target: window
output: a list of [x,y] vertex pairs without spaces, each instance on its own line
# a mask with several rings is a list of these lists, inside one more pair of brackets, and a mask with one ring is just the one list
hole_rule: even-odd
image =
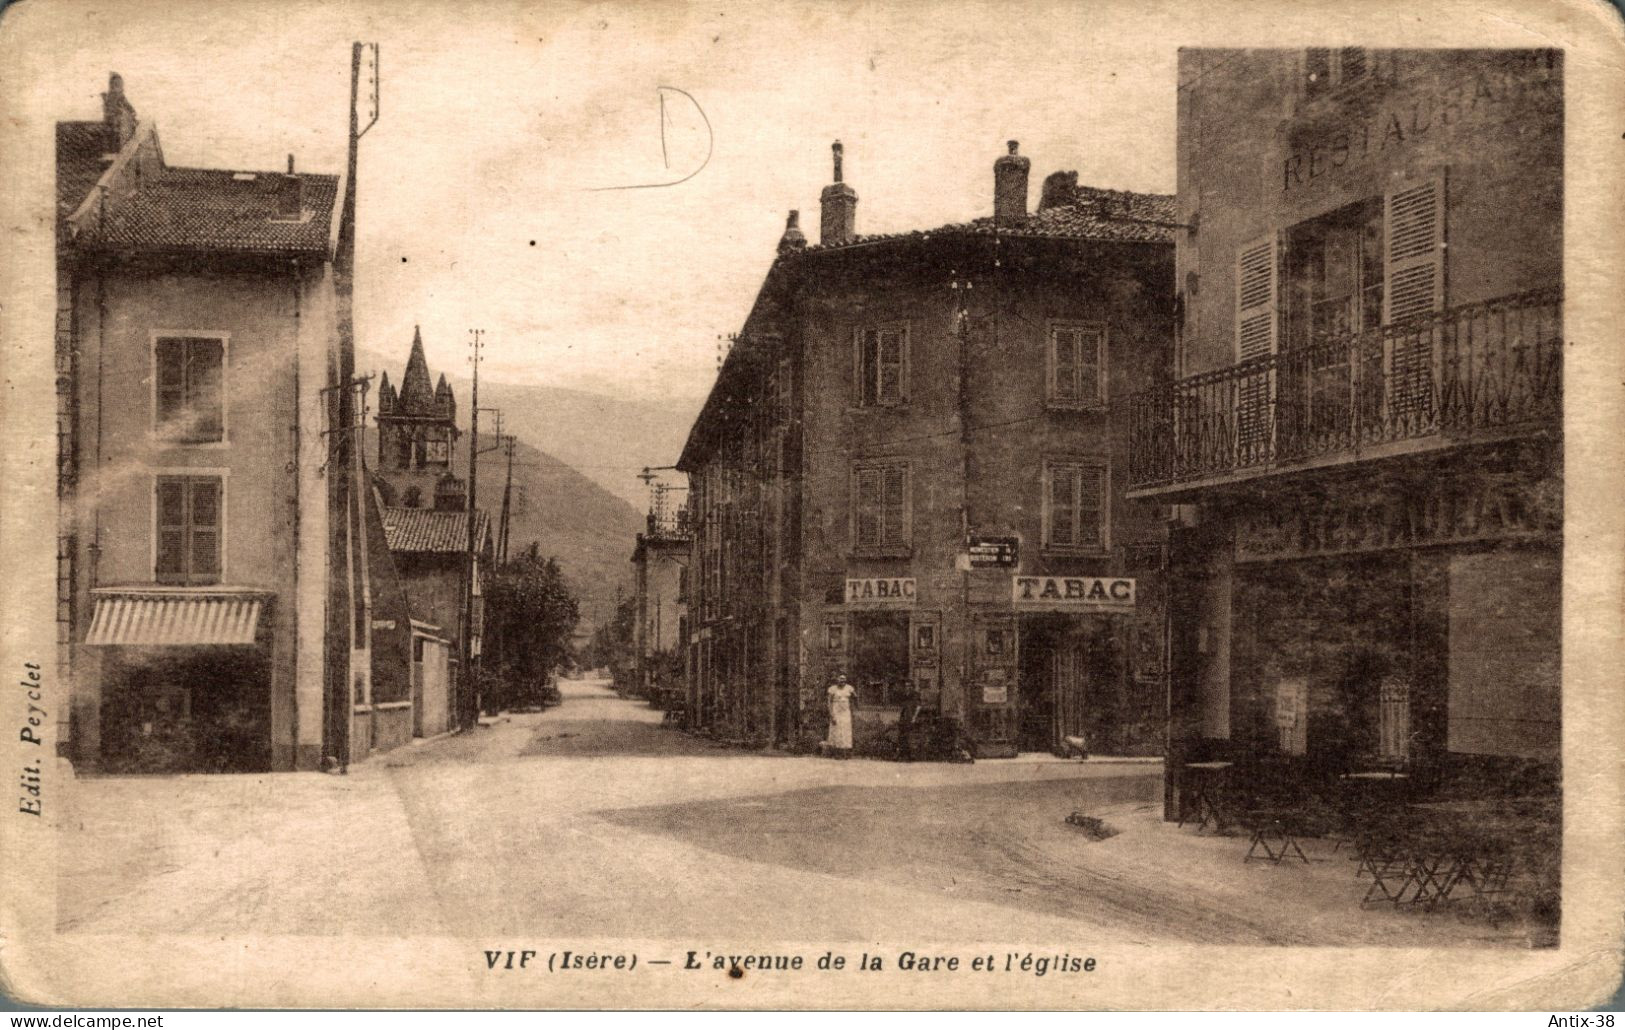
[[159,476],[156,480],[156,546],[155,579],[161,583],[189,585],[209,585],[221,582],[221,555],[223,480],[217,476]]
[[1105,514],[1106,468],[1100,464],[1065,461],[1048,461],[1044,473],[1043,538],[1045,547],[1053,550],[1083,552],[1098,552],[1107,549]]
[[908,337],[905,326],[862,327],[856,334],[855,349],[855,376],[857,387],[857,402],[862,406],[896,406],[907,401]]
[[853,472],[853,544],[855,550],[873,553],[905,554],[910,546],[911,515],[909,472],[907,463],[857,465]]
[[220,336],[161,336],[154,339],[155,423],[160,435],[183,444],[224,441],[224,406],[223,381],[225,338]]
[[1379,198],[1349,205],[1324,216],[1301,223],[1287,231],[1285,245],[1286,301],[1285,349],[1320,346],[1358,332],[1374,328],[1382,323],[1384,289],[1383,206]]
[[450,444],[443,431],[436,432],[432,431],[433,435],[426,441],[426,465],[440,467],[449,467],[450,461]]
[[1055,323],[1050,327],[1048,355],[1048,401],[1055,407],[1094,407],[1104,405],[1104,386],[1105,332],[1101,327],[1067,323]]
[[1304,86],[1306,94],[1311,97],[1323,95],[1337,87],[1358,81],[1366,76],[1369,68],[1368,54],[1366,48],[1347,47],[1343,48],[1311,48],[1306,53],[1304,61]]

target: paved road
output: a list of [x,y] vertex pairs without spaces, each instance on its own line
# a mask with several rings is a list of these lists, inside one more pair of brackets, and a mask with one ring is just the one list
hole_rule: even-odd
[[[341,777],[317,774],[81,779],[64,835],[58,921],[68,932],[120,932],[497,935],[769,942],[779,940],[951,942],[973,940],[1271,943],[1473,943],[1506,938],[1508,932],[1454,920],[1428,920],[1358,909],[1359,886],[1342,860],[1295,868],[1241,864],[1245,840],[1199,837],[1159,821],[1160,766],[1025,760],[965,765],[838,761],[724,749],[659,725],[659,714],[592,681],[565,681],[563,706],[383,755]],[[1100,816],[1121,833],[1095,843],[1064,821],[1074,810]]]

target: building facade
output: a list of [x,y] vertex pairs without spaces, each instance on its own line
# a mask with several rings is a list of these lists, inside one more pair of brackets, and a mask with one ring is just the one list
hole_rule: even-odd
[[[110,79],[102,120],[61,122],[57,126],[60,465],[59,638],[72,696],[67,750],[81,767],[121,771],[196,771],[316,768],[329,753],[324,622],[330,591],[330,502],[322,470],[328,451],[330,376],[337,339],[333,266],[338,178],[294,172],[253,172],[172,167],[165,160],[153,125],[140,122],[117,74]],[[341,532],[342,553],[365,560]]]
[[1174,617],[1169,816],[1175,814],[1182,761],[1234,754],[1295,756],[1324,773],[1386,768],[1431,783],[1457,775],[1549,781],[1557,772],[1560,724],[1562,68],[1558,52],[1341,50],[1181,52],[1178,158],[1180,331],[1175,380],[1135,401],[1130,496],[1176,507],[1170,586]]
[[647,531],[638,535],[632,558],[635,588],[634,660],[634,691],[667,710],[682,704],[688,622],[686,603],[689,560],[692,546],[686,507],[667,510],[664,490],[657,489],[657,498],[647,518]]
[[1075,172],[1048,177],[1036,213],[1028,210],[1029,161],[1012,145],[994,167],[994,216],[925,232],[866,238],[855,233],[856,193],[843,179],[841,146],[836,144],[834,182],[823,191],[819,245],[808,247],[793,212],[776,258],[689,438],[678,466],[688,474],[694,543],[689,573],[688,716],[693,726],[724,737],[809,748],[827,733],[826,686],[842,672],[857,686],[856,745],[880,748],[906,695],[916,695],[927,718],[954,726],[983,757],[1065,749],[1067,737],[1083,737],[1094,750],[1157,753],[1161,750],[1165,680],[1161,512],[1125,499],[1128,395],[1152,383],[1172,358],[1173,204],[1169,197],[1078,187]]

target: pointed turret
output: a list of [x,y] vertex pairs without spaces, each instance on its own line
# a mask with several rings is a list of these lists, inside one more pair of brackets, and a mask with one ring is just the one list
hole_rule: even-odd
[[410,356],[399,391],[400,406],[404,414],[432,414],[433,395],[422,341],[420,328],[415,327]]
[[390,414],[394,408],[397,396],[394,388],[390,382],[387,371],[381,373],[378,397],[378,414]]
[[439,378],[434,394],[435,406],[439,417],[449,420],[455,420],[455,403],[452,390],[443,372]]

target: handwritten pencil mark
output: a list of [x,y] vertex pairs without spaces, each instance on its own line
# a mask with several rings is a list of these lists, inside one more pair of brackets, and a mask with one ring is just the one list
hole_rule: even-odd
[[699,114],[705,126],[707,134],[707,148],[705,156],[697,167],[686,175],[672,181],[599,187],[591,187],[586,190],[592,192],[671,187],[689,181],[707,167],[714,151],[714,130],[705,112],[699,103],[691,94],[677,87],[659,86],[657,92],[660,102],[662,156],[666,166],[670,168],[666,137],[666,127],[669,120],[665,107],[665,93],[677,93],[688,100]]

